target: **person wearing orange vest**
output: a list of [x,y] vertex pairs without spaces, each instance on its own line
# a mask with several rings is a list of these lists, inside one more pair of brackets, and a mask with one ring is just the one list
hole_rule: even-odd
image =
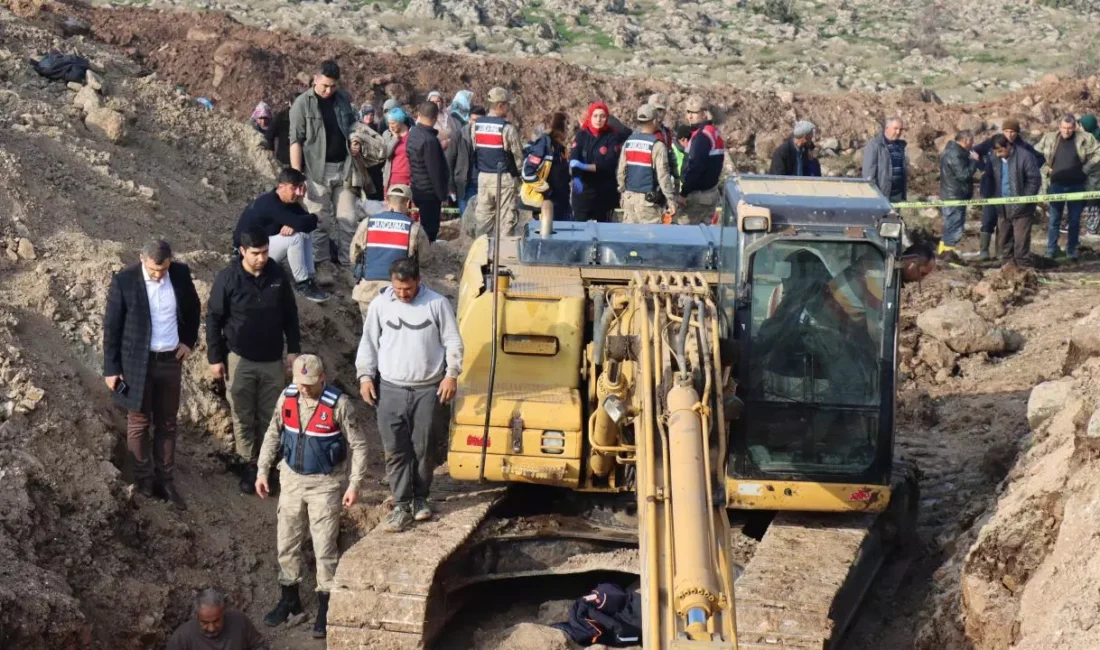
[[[341,507],[350,507],[358,501],[358,491],[366,475],[367,438],[354,419],[349,398],[336,386],[327,384],[321,358],[311,354],[302,354],[293,363],[293,383],[284,389],[265,435],[259,458],[255,490],[262,499],[270,495],[269,472],[279,456],[280,486],[277,520],[277,546],[281,597],[275,608],[264,617],[265,624],[274,627],[303,612],[298,590],[302,575],[302,543],[306,533],[310,536],[316,560],[316,589],[318,596],[318,611],[313,629],[314,638],[325,638],[329,597],[338,560],[337,540],[340,527]],[[351,467],[348,487],[342,490],[349,458]]]
[[425,231],[420,224],[409,217],[411,190],[407,185],[394,185],[388,189],[386,197],[388,210],[374,214],[360,222],[351,244],[350,256],[355,284],[352,295],[364,316],[371,301],[378,296],[380,291],[390,285],[390,267],[394,261],[408,257],[417,260],[419,267],[424,268],[431,265],[431,244]]
[[677,223],[691,225],[711,222],[720,199],[720,180],[724,169],[725,145],[721,135],[708,116],[708,106],[701,97],[693,96],[686,100],[685,109],[692,132],[687,155],[681,175],[680,206]]
[[[519,186],[520,171],[524,160],[522,143],[518,130],[506,120],[513,99],[506,89],[494,86],[488,93],[489,113],[471,126],[473,148],[478,190],[476,210],[476,232],[478,236],[492,233],[496,227],[498,206],[503,236],[512,235],[518,224],[516,201]],[[497,188],[498,176],[501,182],[500,205],[497,205]]]
[[623,223],[661,223],[665,210],[675,216],[677,199],[670,169],[668,147],[655,136],[658,125],[656,119],[657,109],[647,104],[639,108],[636,115],[638,127],[624,143],[617,170],[618,189],[622,197]]

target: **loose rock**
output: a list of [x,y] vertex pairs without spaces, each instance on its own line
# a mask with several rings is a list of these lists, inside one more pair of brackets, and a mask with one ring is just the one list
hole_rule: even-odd
[[20,259],[27,260],[34,260],[38,258],[34,247],[31,241],[25,238],[20,238],[17,248],[17,254]]
[[89,112],[85,120],[85,126],[95,134],[117,144],[122,141],[125,136],[125,121],[122,114],[112,109],[104,108],[95,108]]
[[1074,392],[1075,382],[1072,378],[1063,378],[1056,381],[1045,382],[1037,386],[1032,390],[1028,400],[1027,415],[1028,423],[1031,429],[1035,430],[1059,413]]
[[947,301],[936,308],[921,313],[917,319],[917,324],[923,333],[947,344],[952,350],[961,354],[970,354],[978,352],[1003,352],[1006,348],[1006,341],[1003,331],[992,329],[989,325],[976,311],[972,303],[965,300]]

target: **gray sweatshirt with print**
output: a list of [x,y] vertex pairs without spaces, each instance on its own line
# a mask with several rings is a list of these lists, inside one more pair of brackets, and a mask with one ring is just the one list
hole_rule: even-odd
[[448,300],[422,283],[412,302],[404,303],[395,297],[392,287],[385,287],[369,305],[356,358],[356,370],[360,383],[368,379],[373,380],[377,372],[384,382],[401,386],[424,386],[436,384],[445,377],[457,378],[461,372],[463,349],[454,311]]

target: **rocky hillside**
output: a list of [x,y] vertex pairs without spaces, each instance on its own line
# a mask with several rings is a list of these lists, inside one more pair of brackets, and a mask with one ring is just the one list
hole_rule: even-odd
[[1100,6],[1094,2],[1067,2],[1063,0],[665,0],[341,0],[287,2],[273,0],[93,0],[94,5],[173,7],[223,11],[249,25],[310,35],[336,37],[373,50],[411,52],[423,47],[449,53],[473,53],[507,59],[556,57],[602,74],[654,77],[690,84],[723,83],[750,90],[797,89],[804,92],[885,91],[915,86],[933,88],[946,99],[971,101],[1027,86],[1049,71],[1086,76],[1096,69],[1097,57],[1092,47],[1100,36]]

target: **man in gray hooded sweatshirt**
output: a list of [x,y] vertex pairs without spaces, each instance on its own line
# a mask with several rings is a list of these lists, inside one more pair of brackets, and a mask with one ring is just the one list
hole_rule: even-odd
[[[430,519],[432,514],[427,502],[436,461],[432,432],[445,415],[439,407],[454,398],[462,365],[463,348],[453,308],[446,298],[421,283],[417,260],[402,257],[390,266],[391,286],[384,288],[368,307],[356,360],[357,374],[363,399],[376,408],[378,426],[385,453],[387,476],[395,506],[390,519],[384,524],[387,531],[397,532],[409,527],[413,522]],[[382,379],[376,388],[376,374]]]

